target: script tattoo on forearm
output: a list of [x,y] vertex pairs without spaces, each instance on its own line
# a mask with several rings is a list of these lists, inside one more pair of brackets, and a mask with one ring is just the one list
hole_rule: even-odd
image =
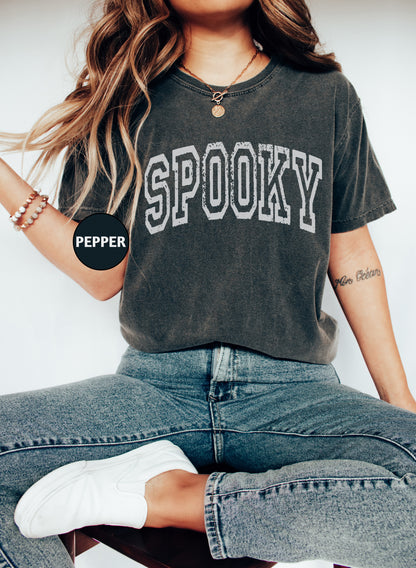
[[381,275],[381,270],[376,268],[377,269],[371,269],[367,268],[366,270],[358,270],[356,273],[356,281],[360,281],[367,280],[374,277],[380,277]]
[[345,275],[340,278],[334,280],[334,289],[335,289],[339,286],[343,287],[349,285],[353,284],[353,279],[348,277]]
[[369,269],[368,267],[365,269],[360,269],[356,271],[355,278],[344,275],[334,280],[334,289],[337,289],[339,285],[342,287],[351,285],[355,282],[353,281],[360,282],[376,277],[381,277],[381,270],[377,268],[373,269]]

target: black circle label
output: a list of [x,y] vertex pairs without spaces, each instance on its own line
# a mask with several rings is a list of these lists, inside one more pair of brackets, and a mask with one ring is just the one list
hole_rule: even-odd
[[101,213],[97,213],[88,216],[79,223],[74,233],[73,240],[73,246],[75,254],[82,263],[88,267],[97,270],[107,270],[115,267],[123,260],[127,253],[129,245],[129,238],[128,231],[120,220],[112,215]]

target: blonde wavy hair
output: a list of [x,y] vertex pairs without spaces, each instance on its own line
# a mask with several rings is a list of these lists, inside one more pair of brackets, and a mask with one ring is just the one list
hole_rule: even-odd
[[[126,222],[131,229],[136,212],[139,194],[142,183],[142,171],[138,156],[139,134],[151,109],[149,85],[179,61],[186,49],[186,42],[179,17],[169,5],[169,0],[103,0],[100,16],[92,26],[86,50],[86,63],[77,80],[75,89],[63,101],[46,112],[26,134],[1,134],[0,139],[9,151],[39,151],[39,155],[28,177],[38,180],[39,174],[47,169],[65,151],[66,160],[74,153],[81,153],[86,161],[88,172],[82,188],[69,213],[73,217],[91,191],[98,174],[102,173],[110,180],[112,188],[107,207],[107,213],[114,214],[132,187],[134,191],[127,214]],[[326,72],[340,69],[333,53],[323,53],[316,32],[313,27],[309,10],[304,0],[255,0],[247,12],[254,39],[262,44],[267,55],[277,54],[293,66],[313,72]],[[114,129],[119,133],[126,155],[122,179],[120,175],[121,166],[116,159],[113,141]],[[144,104],[144,111],[132,133],[132,111],[141,100]]]

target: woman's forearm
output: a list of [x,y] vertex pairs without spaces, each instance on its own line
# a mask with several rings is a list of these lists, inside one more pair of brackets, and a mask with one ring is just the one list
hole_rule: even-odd
[[388,304],[384,277],[381,265],[367,228],[363,227],[354,231],[332,235],[329,276],[336,294],[361,350],[380,397],[388,402],[402,406],[413,405],[413,400],[408,387],[405,373],[395,339]]
[[[88,292],[97,299],[104,300],[114,296],[122,287],[124,278],[126,259],[113,269],[102,271],[94,270],[87,267],[79,261],[73,249],[73,235],[78,223],[70,220],[51,205],[48,205],[36,221],[24,231],[25,235],[42,254],[56,266],[79,284]],[[32,188],[7,165],[4,161],[0,158],[0,201],[10,214],[14,214],[32,192]],[[39,204],[38,199],[29,205],[25,217],[30,215]]]

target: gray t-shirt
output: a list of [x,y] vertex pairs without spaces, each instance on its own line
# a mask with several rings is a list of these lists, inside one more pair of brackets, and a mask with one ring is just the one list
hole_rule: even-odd
[[[276,357],[323,364],[331,361],[336,354],[337,322],[320,309],[327,271],[331,232],[351,231],[395,209],[368,138],[359,100],[349,81],[339,72],[316,74],[295,70],[274,58],[258,76],[231,87],[223,102],[225,114],[221,119],[211,116],[211,94],[205,85],[177,68],[153,84],[151,91],[152,109],[140,135],[140,156],[144,179],[120,304],[120,320],[123,337],[136,349],[149,352],[171,351],[218,341],[245,347]],[[80,159],[70,159],[63,177],[60,196],[60,210],[66,212],[85,176],[85,166]],[[74,218],[105,210],[110,183],[100,175],[93,195]]]

